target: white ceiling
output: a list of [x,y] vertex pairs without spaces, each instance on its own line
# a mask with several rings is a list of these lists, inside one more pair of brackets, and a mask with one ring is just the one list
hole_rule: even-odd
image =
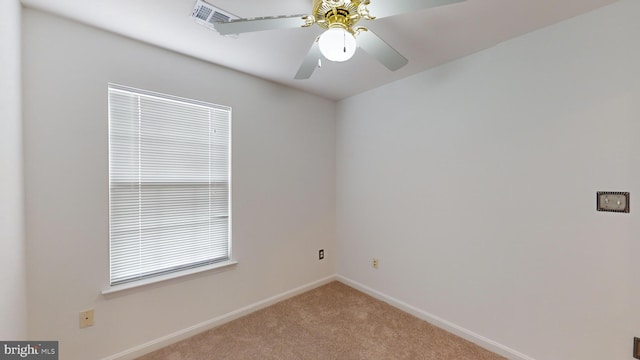
[[[409,59],[409,65],[392,73],[361,50],[352,59],[344,63],[332,63],[327,61],[307,80],[293,80],[294,76],[315,37],[321,33],[320,27],[268,31],[243,34],[236,38],[225,37],[194,22],[190,16],[197,0],[21,0],[25,6],[43,10],[207,61],[306,91],[330,99],[339,100],[493,46],[504,41],[617,1],[613,0],[470,0],[450,5],[367,22],[368,27]],[[210,4],[242,17],[302,14],[311,12],[311,0],[207,0]]]

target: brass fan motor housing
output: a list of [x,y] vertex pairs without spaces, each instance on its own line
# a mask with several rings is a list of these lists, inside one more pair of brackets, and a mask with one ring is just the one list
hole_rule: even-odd
[[341,27],[353,33],[353,26],[357,24],[359,20],[363,17],[360,12],[362,9],[366,9],[366,5],[370,2],[367,0],[363,1],[359,0],[313,0],[313,15],[315,18],[316,24],[322,28],[327,29],[334,27]]

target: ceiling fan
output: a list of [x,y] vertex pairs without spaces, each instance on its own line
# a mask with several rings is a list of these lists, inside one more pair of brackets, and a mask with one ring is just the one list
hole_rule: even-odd
[[370,21],[422,9],[457,3],[466,0],[312,0],[312,14],[261,17],[244,19],[240,18],[236,19],[225,17],[210,22],[221,35],[229,35],[268,30],[304,27],[309,27],[315,24],[326,30],[313,43],[296,74],[294,79],[306,79],[310,78],[316,67],[320,65],[322,56],[330,61],[342,62],[351,58],[358,47],[375,58],[383,65],[392,71],[398,70],[408,63],[407,59],[387,43],[366,27],[357,25],[362,20]]

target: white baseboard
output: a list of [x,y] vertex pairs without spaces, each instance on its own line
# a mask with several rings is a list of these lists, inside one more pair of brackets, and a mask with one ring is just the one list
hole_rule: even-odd
[[269,306],[336,280],[354,288],[410,314],[496,353],[512,360],[536,360],[530,357],[441,318],[352,280],[340,275],[332,275],[252,304],[234,311],[167,335],[113,355],[101,360],[131,360],[141,356],[221,325]]
[[131,360],[162,348],[200,333],[224,324],[236,319],[254,312],[279,302],[321,286],[338,279],[335,274],[274,296],[260,301],[234,311],[167,335],[132,348],[102,359],[103,360]]
[[536,360],[530,357],[512,349],[448,321],[380,292],[343,276],[337,274],[336,279],[341,282],[373,297],[377,299],[385,302],[401,310],[428,322],[434,325],[495,353],[504,356],[511,360]]

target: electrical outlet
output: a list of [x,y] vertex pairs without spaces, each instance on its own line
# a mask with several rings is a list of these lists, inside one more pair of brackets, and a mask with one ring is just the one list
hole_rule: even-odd
[[374,269],[378,269],[379,261],[377,258],[373,258],[372,261],[372,266]]
[[633,357],[636,359],[640,359],[640,338],[636,337],[635,336],[634,340]]
[[325,255],[324,253],[324,249],[320,249],[318,255],[319,260],[323,260]]
[[80,328],[84,328],[89,327],[94,325],[94,309],[84,311],[80,312],[80,316],[79,321]]

